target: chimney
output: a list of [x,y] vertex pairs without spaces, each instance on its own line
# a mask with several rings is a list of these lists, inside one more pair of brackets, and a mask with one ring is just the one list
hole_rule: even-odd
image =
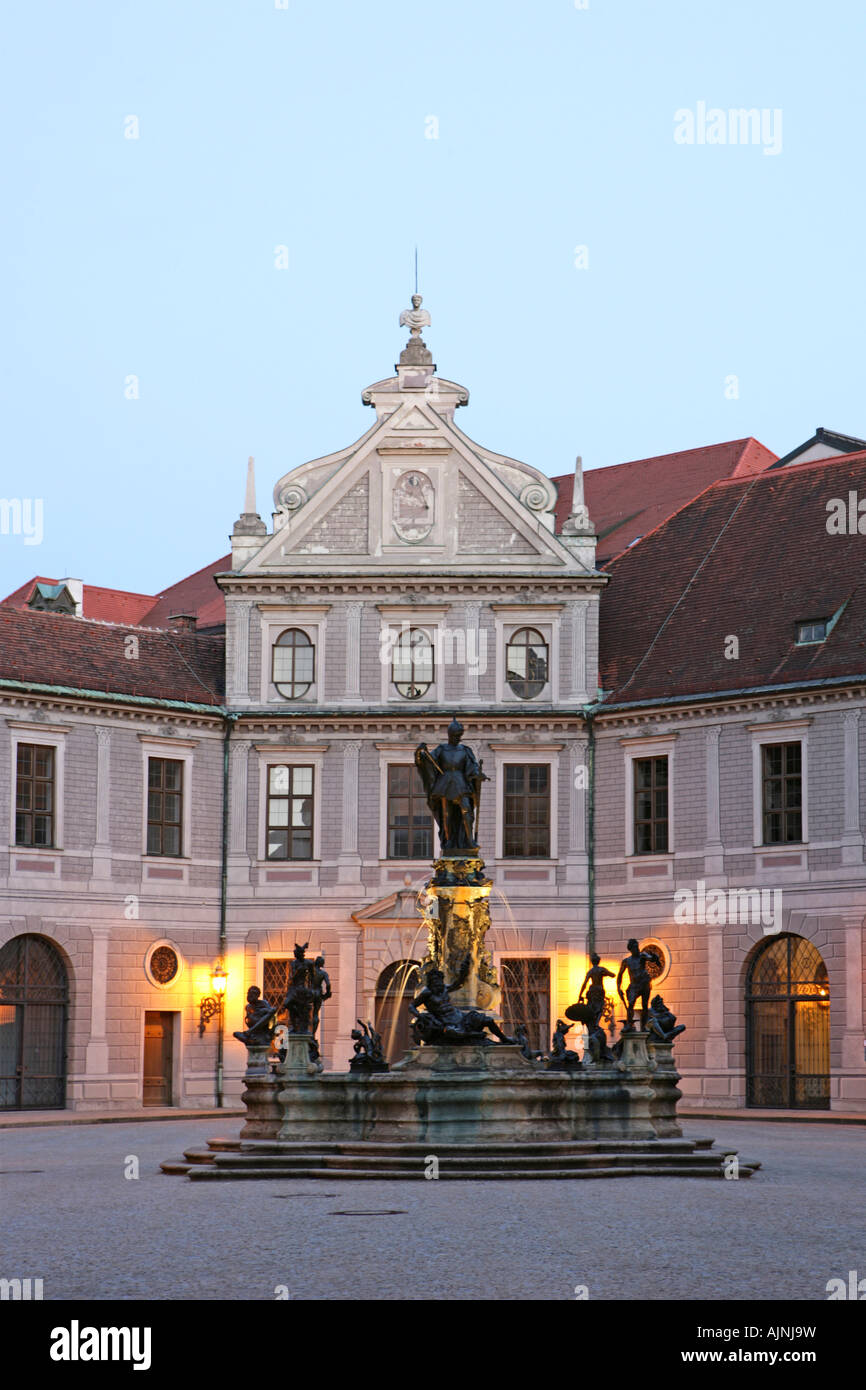
[[180,614],[170,615],[168,620],[170,629],[177,631],[196,631],[197,618],[195,614],[185,613]]
[[83,581],[75,578],[64,578],[59,581],[61,585],[65,586],[69,593],[75,604],[74,616],[83,616]]

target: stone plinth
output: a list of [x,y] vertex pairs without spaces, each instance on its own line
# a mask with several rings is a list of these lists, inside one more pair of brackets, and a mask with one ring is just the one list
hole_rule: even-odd
[[276,1069],[277,1078],[314,1077],[323,1070],[323,1064],[320,1060],[316,1061],[312,1060],[311,1053],[315,1048],[315,1041],[312,1035],[304,1033],[287,1033],[286,1038],[286,1056]]
[[248,1072],[245,1077],[245,1089],[242,1095],[242,1100],[247,1109],[247,1117],[240,1134],[240,1140],[259,1139],[272,1139],[277,1137],[282,1123],[282,1111],[278,1099],[282,1081],[269,1071],[265,1074]]
[[417,1047],[388,1074],[356,1075],[323,1074],[316,1077],[298,1074],[285,1078],[279,1097],[283,1118],[279,1140],[318,1142],[360,1140],[437,1143],[529,1143],[577,1139],[652,1139],[658,1137],[651,1113],[655,1098],[650,1067],[629,1068],[608,1063],[564,1073],[548,1071],[526,1060],[516,1046]]
[[653,1070],[652,1088],[654,1093],[651,1111],[654,1128],[660,1137],[679,1136],[682,1132],[677,1117],[677,1104],[682,1095],[678,1087],[679,1076],[674,1063],[672,1042],[663,1042],[648,1035],[647,1051]]

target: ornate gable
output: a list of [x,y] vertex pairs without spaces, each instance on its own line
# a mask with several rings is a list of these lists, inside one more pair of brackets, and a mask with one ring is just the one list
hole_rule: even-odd
[[233,540],[234,572],[247,575],[338,572],[346,569],[433,572],[441,567],[478,574],[516,571],[591,574],[591,551],[584,536],[580,550],[554,534],[555,485],[541,471],[478,446],[454,424],[455,410],[468,403],[468,390],[439,376],[420,333],[430,320],[417,294],[400,321],[410,327],[410,338],[395,369],[397,375],[367,387],[361,398],[376,411],[376,422],[353,446],[294,468],[277,482],[274,491],[273,533],[266,535],[263,523],[238,525]]

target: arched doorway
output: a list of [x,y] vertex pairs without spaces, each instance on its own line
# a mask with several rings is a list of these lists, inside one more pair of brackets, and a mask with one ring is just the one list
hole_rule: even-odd
[[748,974],[746,993],[747,1031],[747,1105],[753,1107],[796,1109],[830,1109],[829,987],[826,967],[818,949],[802,937],[786,934],[770,938],[757,951]]
[[12,938],[0,951],[0,1110],[63,1108],[65,1104],[66,1076],[66,1040],[69,995],[67,971],[59,952],[49,940],[35,934]]
[[409,1003],[421,987],[418,962],[410,960],[399,960],[388,965],[379,975],[376,988],[375,1029],[381,1034],[384,1052],[389,1063],[401,1061],[410,1045],[409,1022]]

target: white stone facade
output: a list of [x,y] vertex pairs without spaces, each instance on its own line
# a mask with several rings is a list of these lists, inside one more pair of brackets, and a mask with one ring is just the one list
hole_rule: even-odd
[[[453,422],[468,393],[417,362],[364,392],[377,420],[355,445],[292,470],[275,484],[272,532],[246,512],[233,535],[233,569],[218,579],[226,600],[226,696],[224,709],[177,704],[172,709],[61,693],[0,690],[0,868],[0,945],[27,933],[55,943],[71,979],[67,1103],[82,1110],[142,1104],[145,1013],[172,1016],[171,1104],[206,1107],[214,1102],[217,1022],[199,1035],[199,1003],[220,954],[228,974],[224,1021],[226,1102],[239,1098],[246,1051],[233,1040],[249,984],[264,984],[265,962],[289,957],[297,940],[324,954],[334,993],[321,1019],[325,1064],[345,1068],[356,1018],[375,1017],[377,980],[389,964],[425,953],[413,897],[429,875],[429,857],[389,857],[387,795],[388,766],[409,765],[417,742],[438,743],[455,711],[489,777],[481,804],[480,842],[493,884],[491,945],[496,961],[532,956],[549,961],[551,1021],[575,1000],[585,972],[591,916],[602,962],[615,967],[630,935],[661,942],[673,961],[663,994],[687,1030],[676,1046],[685,1093],[695,1104],[741,1106],[745,1097],[745,980],[753,954],[766,935],[761,923],[682,922],[676,916],[678,890],[781,890],[782,930],[811,940],[826,962],[829,985],[831,1106],[866,1110],[863,945],[866,881],[863,859],[863,689],[636,709],[597,706],[599,605],[606,578],[593,568],[594,535],[578,513],[561,536],[553,532],[554,485],[536,470],[477,446]],[[762,846],[755,758],[774,739],[803,748],[804,838],[798,846]],[[15,747],[21,742],[55,749],[58,808],[53,849],[15,848]],[[536,857],[506,853],[503,798],[507,766],[549,768],[550,854]],[[631,788],[635,759],[668,757],[671,838],[664,854],[635,854]],[[183,764],[182,854],[173,857],[147,853],[147,774],[151,757]],[[273,767],[283,787],[311,777],[310,852],[283,859],[268,857],[268,791]],[[396,641],[421,632],[435,655],[429,688],[411,699],[395,687],[391,662]],[[530,699],[516,695],[507,673],[508,640],[525,628],[541,635],[549,658]],[[272,664],[276,640],[291,630],[314,654],[298,658],[299,692],[287,698]],[[148,962],[160,943],[175,948],[181,967],[171,982],[159,984]],[[224,769],[227,765],[224,951],[220,952]]]

